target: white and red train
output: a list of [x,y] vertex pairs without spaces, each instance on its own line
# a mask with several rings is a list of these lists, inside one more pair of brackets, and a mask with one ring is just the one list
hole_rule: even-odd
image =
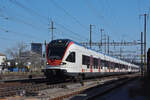
[[139,72],[139,66],[129,63],[125,61],[120,60],[106,55],[87,48],[75,42],[68,39],[58,39],[50,42],[47,46],[46,51],[47,61],[47,65],[45,69],[43,71],[47,78],[51,79],[56,78],[60,78],[60,79],[64,78],[69,77],[75,78],[80,77],[84,78],[89,77],[93,77],[107,75],[120,74],[124,73],[128,73]]

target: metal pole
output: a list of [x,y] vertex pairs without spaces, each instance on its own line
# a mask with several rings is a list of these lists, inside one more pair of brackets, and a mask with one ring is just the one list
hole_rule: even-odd
[[107,43],[108,41],[107,45],[108,47],[107,48],[108,56],[109,54],[109,35],[108,38]]
[[52,28],[51,32],[52,30],[52,35],[51,40],[53,40],[53,21],[51,21],[51,30]]
[[46,41],[46,39],[44,43],[45,47],[45,68],[47,64],[46,53],[46,45],[47,47],[46,43],[47,45]]
[[122,48],[120,46],[120,60],[122,57]]
[[106,48],[106,43],[107,45],[106,41],[107,43],[107,37],[105,33],[105,55],[107,51]]
[[147,70],[146,65],[146,22],[147,14],[144,14],[144,71],[146,75]]
[[51,21],[51,27],[48,29],[51,29],[51,35],[52,33],[51,40],[55,39],[54,38],[53,33],[53,30],[57,28],[54,28],[54,25],[53,21]]
[[91,36],[92,32],[92,25],[90,23],[90,47],[91,49],[92,41],[92,34]]
[[101,31],[101,49],[103,53],[102,47],[103,45],[102,41],[103,43],[103,33],[104,29],[99,30]]
[[143,76],[143,32],[141,32],[141,73]]

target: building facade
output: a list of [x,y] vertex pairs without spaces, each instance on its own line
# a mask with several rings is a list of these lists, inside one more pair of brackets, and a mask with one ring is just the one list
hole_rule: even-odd
[[6,56],[5,55],[0,53],[0,69],[1,71],[3,67],[4,67],[6,59]]
[[42,44],[40,43],[31,43],[31,51],[36,53],[40,55],[41,57],[42,55]]

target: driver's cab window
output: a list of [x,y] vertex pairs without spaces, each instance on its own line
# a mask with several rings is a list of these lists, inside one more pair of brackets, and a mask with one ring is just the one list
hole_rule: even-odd
[[75,52],[71,52],[66,59],[66,61],[75,63]]

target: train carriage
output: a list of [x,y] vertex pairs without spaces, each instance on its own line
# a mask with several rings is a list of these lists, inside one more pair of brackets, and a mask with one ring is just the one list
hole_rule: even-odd
[[91,49],[85,47],[75,42],[68,39],[57,39],[59,40],[54,40],[50,42],[47,46],[46,51],[47,61],[47,65],[45,69],[43,71],[47,78],[51,79],[54,78],[60,78],[60,79],[69,77],[73,78],[80,77],[84,78],[101,76],[105,75],[109,75],[126,73],[137,72],[139,71],[139,67],[135,65],[109,56],[95,51]]

